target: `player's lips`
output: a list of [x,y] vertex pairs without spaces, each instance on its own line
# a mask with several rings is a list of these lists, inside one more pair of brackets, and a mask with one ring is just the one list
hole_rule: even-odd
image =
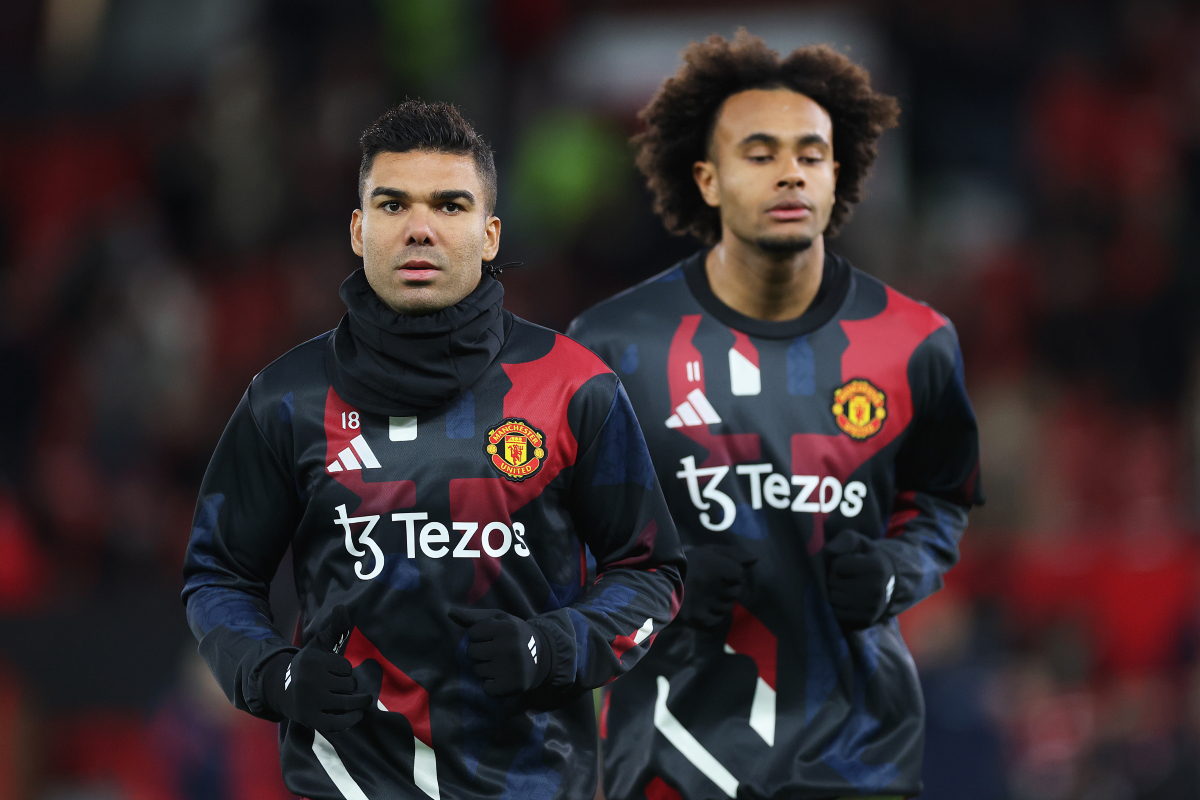
[[418,281],[429,280],[434,278],[440,270],[440,269],[430,262],[425,260],[411,260],[402,265],[399,269],[401,276],[407,280]]
[[783,201],[769,208],[767,212],[773,219],[780,221],[789,221],[805,219],[812,215],[812,210],[810,205],[800,201]]

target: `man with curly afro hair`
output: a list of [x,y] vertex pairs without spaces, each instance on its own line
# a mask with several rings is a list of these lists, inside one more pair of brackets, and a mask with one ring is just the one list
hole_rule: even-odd
[[[826,247],[859,201],[883,131],[898,124],[897,101],[872,89],[868,72],[828,46],[803,47],[782,58],[743,30],[731,41],[715,36],[684,50],[684,65],[640,114],[646,129],[633,139],[658,212],[672,233],[693,235],[705,245],[697,254],[581,315],[568,332],[606,359],[628,391],[689,558],[682,609],[638,667],[606,691],[602,708],[605,793],[610,800],[816,799],[915,796],[919,792],[925,711],[916,673],[895,617],[942,586],[942,574],[956,562],[969,508],[981,502],[976,421],[965,390],[955,329],[945,317],[857,270]],[[613,475],[628,474],[636,465],[613,463]]]

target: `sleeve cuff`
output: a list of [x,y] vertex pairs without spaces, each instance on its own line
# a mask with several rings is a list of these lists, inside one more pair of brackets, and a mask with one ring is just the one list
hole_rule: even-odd
[[554,621],[535,618],[528,622],[538,632],[542,634],[549,647],[551,659],[549,676],[543,686],[558,689],[570,687],[575,683],[575,642],[573,633],[569,635]]

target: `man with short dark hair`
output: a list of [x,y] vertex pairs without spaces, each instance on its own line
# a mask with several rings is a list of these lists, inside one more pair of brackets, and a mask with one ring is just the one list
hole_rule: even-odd
[[[606,684],[635,664],[678,608],[685,561],[636,420],[619,381],[597,357],[565,337],[516,318],[502,308],[503,287],[481,267],[499,251],[500,220],[493,215],[497,183],[491,151],[452,106],[409,101],[389,111],[364,133],[359,204],[351,220],[351,246],[365,264],[341,285],[348,312],[336,329],[294,349],[257,374],[228,424],[205,475],[185,562],[183,599],[202,654],[231,701],[242,710],[281,723],[281,764],[288,789],[311,800],[411,797],[484,798],[592,797],[596,783],[596,734],[590,689]],[[293,643],[272,625],[267,587],[290,545],[301,610]]]
[[639,668],[606,692],[603,718],[606,797],[610,800],[818,799],[919,794],[924,711],[917,676],[894,617],[941,586],[943,572],[955,563],[969,507],[980,501],[976,423],[964,389],[957,338],[947,319],[854,268],[824,247],[859,198],[880,136],[899,116],[895,99],[873,92],[866,72],[829,47],[801,48],[783,59],[743,31],[732,43],[717,36],[684,50],[685,64],[641,114],[647,128],[634,140],[658,210],[671,232],[693,234],[708,246],[655,278],[584,313],[568,331],[614,366],[628,389],[690,560],[683,609]]

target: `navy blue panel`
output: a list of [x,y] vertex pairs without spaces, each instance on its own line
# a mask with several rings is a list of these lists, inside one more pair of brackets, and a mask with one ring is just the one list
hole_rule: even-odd
[[219,625],[254,640],[262,641],[280,636],[271,626],[270,620],[259,610],[245,593],[219,586],[203,586],[189,597],[187,607],[189,621],[194,629],[206,634]]
[[218,569],[217,560],[213,552],[213,538],[220,511],[226,499],[223,493],[214,493],[202,497],[196,512],[187,551],[190,564],[213,572]]
[[279,411],[280,419],[283,423],[290,423],[294,415],[294,393],[288,392],[281,398]]
[[575,673],[578,679],[583,675],[587,668],[590,657],[590,641],[589,637],[590,627],[585,617],[579,612],[574,609],[567,609],[573,628],[576,648],[575,665]]
[[800,396],[812,396],[815,392],[815,357],[814,352],[805,335],[795,339],[789,347],[786,356],[786,369],[788,390],[790,394]]
[[593,486],[618,485],[626,483],[637,484],[649,489],[653,487],[655,478],[653,466],[644,437],[624,388],[618,383],[612,406],[600,435],[600,446]]
[[638,369],[639,363],[638,343],[633,343],[628,346],[622,355],[620,360],[619,367],[622,372],[626,374],[632,374]]
[[611,615],[619,612],[629,605],[637,596],[637,591],[623,584],[612,584],[606,588],[598,595],[588,601],[587,605],[596,610]]
[[374,580],[382,582],[394,589],[404,591],[417,589],[420,585],[420,573],[414,561],[409,559],[405,553],[389,553],[384,555],[384,564],[383,568]]
[[528,739],[518,752],[505,779],[505,788],[499,800],[551,800],[555,795],[562,780],[562,774],[544,764],[542,753],[546,730],[549,720],[549,712],[531,715],[533,726]]
[[474,672],[475,662],[465,654],[469,642],[465,631],[456,652],[460,675],[460,685],[463,741],[462,754],[469,775],[474,781],[480,760],[493,732],[500,726],[505,717],[500,700],[487,695],[483,690],[482,681]]
[[769,532],[764,513],[761,509],[756,511],[749,503],[738,503],[736,507],[736,513],[735,518],[729,529],[731,533],[748,539],[761,540],[768,538]]
[[449,439],[469,439],[474,437],[475,411],[475,397],[472,391],[467,390],[451,402],[446,412],[446,434]]

